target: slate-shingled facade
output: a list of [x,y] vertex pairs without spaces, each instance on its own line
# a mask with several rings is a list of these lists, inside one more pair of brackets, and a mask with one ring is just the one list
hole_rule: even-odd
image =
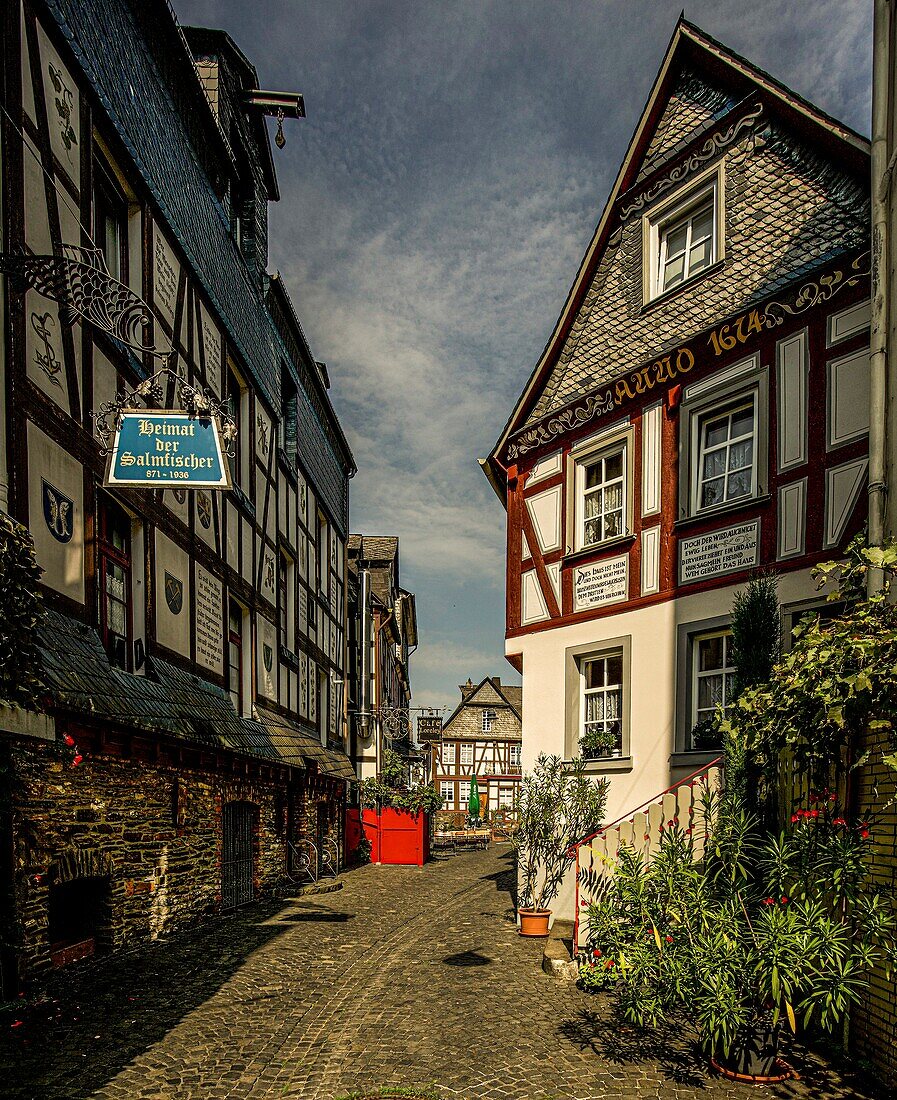
[[329,399],[326,370],[314,360],[281,278],[267,275],[267,203],[279,197],[265,117],[248,103],[259,82],[254,68],[223,31],[180,28],[165,0],[18,0],[3,7],[2,242],[4,254],[58,255],[62,246],[99,247],[109,272],[149,305],[148,343],[172,345],[176,371],[228,403],[239,426],[230,492],[108,490],[91,412],[158,369],[159,361],[127,347],[85,319],[67,325],[55,300],[6,278],[0,303],[3,349],[0,359],[0,507],[31,529],[48,613],[41,635],[50,700],[45,716],[0,709],[0,751],[13,817],[3,819],[2,920],[16,932],[1,961],[6,988],[87,954],[152,938],[280,887],[314,849],[336,855],[343,842],[345,804],[355,774],[345,750],[346,547],[352,456]]
[[[820,602],[811,574],[813,565],[840,553],[865,521],[869,382],[869,143],[683,19],[678,25],[560,318],[484,469],[507,510],[507,658],[523,676],[523,767],[531,768],[540,752],[588,759],[591,773],[609,778],[608,821],[624,817],[715,757],[720,747],[703,720],[731,702],[733,665],[729,626],[733,598],[758,566],[778,572],[785,630]],[[573,916],[572,881],[554,908],[560,916]]]

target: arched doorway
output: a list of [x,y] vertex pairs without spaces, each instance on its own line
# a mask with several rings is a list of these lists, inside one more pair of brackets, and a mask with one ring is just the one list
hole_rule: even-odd
[[258,807],[253,803],[242,801],[226,803],[222,812],[222,908],[228,910],[251,902],[254,898],[255,847],[258,818]]

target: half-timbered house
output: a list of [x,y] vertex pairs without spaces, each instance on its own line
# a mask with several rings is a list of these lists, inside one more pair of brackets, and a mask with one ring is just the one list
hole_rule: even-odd
[[814,563],[837,556],[865,521],[869,390],[868,142],[682,19],[675,32],[558,322],[494,449],[482,466],[507,510],[507,658],[523,677],[523,764],[531,768],[539,751],[588,758],[592,773],[610,778],[607,820],[628,814],[713,758],[719,747],[708,741],[703,719],[731,700],[733,666],[728,624],[734,595],[757,568],[776,570],[786,628],[820,599],[810,575]]
[[[17,931],[2,963],[6,983],[82,955],[160,935],[203,915],[239,905],[339,856],[347,785],[355,776],[345,751],[345,546],[353,459],[328,398],[326,369],[312,358],[281,278],[267,276],[267,203],[279,197],[265,115],[277,115],[279,127],[305,113],[301,96],[260,90],[255,69],[224,32],[180,28],[165,0],[15,0],[2,13],[2,294],[0,312],[0,507],[31,530],[48,618],[41,632],[48,700],[46,715],[1,711],[3,775],[13,812],[3,818],[3,920]],[[105,489],[102,441],[91,413],[133,391],[136,406],[173,407],[181,378],[224,405],[236,425],[229,489]],[[170,368],[157,395],[147,382],[163,363]]]
[[521,736],[522,724],[521,687],[502,683],[500,677],[487,677],[475,686],[471,680],[459,687],[462,700],[443,725],[441,738],[433,743],[433,785],[443,799],[443,811],[465,812],[468,807],[472,783],[476,776],[482,816],[493,810],[512,811],[516,807],[521,774]]

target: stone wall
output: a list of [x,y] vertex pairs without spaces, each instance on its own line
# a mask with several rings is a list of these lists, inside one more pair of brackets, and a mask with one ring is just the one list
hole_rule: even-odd
[[[873,882],[890,899],[897,897],[897,804],[884,805],[894,794],[894,773],[881,762],[882,753],[891,753],[894,749],[886,732],[869,738],[863,749],[871,750],[871,764],[859,770],[858,805],[863,813],[875,806],[876,812],[870,815],[871,841],[871,859]],[[897,1082],[897,975],[892,971],[889,975],[881,968],[873,974],[870,990],[851,1016],[852,1047],[874,1063],[880,1074],[892,1083]]]
[[258,805],[254,879],[256,894],[268,894],[282,882],[285,868],[284,814],[286,783],[245,779],[101,755],[88,755],[74,767],[71,752],[61,752],[55,745],[30,744],[13,746],[11,774],[15,855],[15,891],[21,938],[20,975],[33,977],[51,965],[48,936],[49,898],[53,884],[85,876],[109,876],[108,926],[98,938],[98,948],[116,949],[156,938],[221,910],[221,811],[226,802],[241,800]]

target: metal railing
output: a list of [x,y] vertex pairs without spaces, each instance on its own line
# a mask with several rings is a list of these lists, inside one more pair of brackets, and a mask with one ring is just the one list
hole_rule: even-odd
[[337,878],[340,870],[340,853],[338,844],[330,838],[326,838],[318,844],[307,838],[301,838],[294,842],[287,842],[289,865],[286,877],[294,884],[314,884],[324,878]]
[[648,860],[658,849],[665,830],[678,827],[691,838],[694,858],[701,859],[715,808],[715,796],[722,787],[722,757],[705,765],[623,816],[580,840],[574,845],[576,865],[574,933],[574,952],[578,951],[582,936],[583,912],[601,891],[615,870],[617,857],[621,847],[626,846],[640,853]]

